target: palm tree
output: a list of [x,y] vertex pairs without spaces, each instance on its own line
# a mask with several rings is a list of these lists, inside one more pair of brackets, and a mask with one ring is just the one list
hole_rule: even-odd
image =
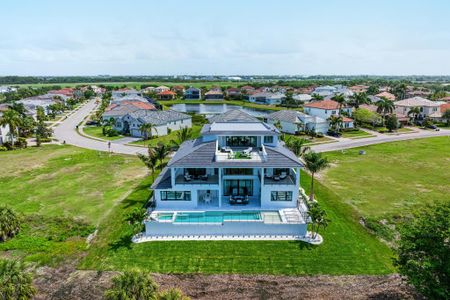
[[114,118],[110,118],[108,119],[104,119],[102,122],[103,127],[102,128],[102,134],[105,135],[106,135],[116,123]]
[[314,240],[317,236],[320,227],[326,228],[328,225],[330,221],[326,217],[326,213],[320,206],[317,202],[311,202],[308,209],[308,214],[311,220],[311,227],[313,234],[313,238]]
[[351,99],[350,104],[356,108],[359,108],[360,105],[365,104],[370,104],[371,102],[366,93],[362,92],[363,93],[356,93],[350,97]]
[[391,114],[394,110],[395,106],[393,101],[386,99],[388,98],[382,97],[381,97],[380,101],[379,101],[376,103],[377,107],[377,113],[378,113],[382,114],[383,118],[383,125],[384,127],[386,116],[387,114]]
[[415,122],[420,114],[420,110],[419,107],[414,107],[409,110],[408,115],[409,116],[411,117],[412,115],[412,119],[411,121],[415,123]]
[[192,132],[192,128],[184,127],[182,129],[177,131],[176,134],[176,140],[172,140],[171,142],[176,145],[179,146],[184,142],[192,138],[193,133]]
[[158,291],[157,293],[158,287],[149,274],[135,271],[127,271],[122,274],[117,276],[112,279],[112,287],[108,289],[105,293],[105,298],[108,300],[142,299],[157,300]]
[[32,299],[36,292],[36,291],[32,284],[32,273],[26,272],[25,265],[17,261],[0,259],[0,299],[21,299],[25,300]]
[[339,132],[342,126],[343,121],[343,117],[341,116],[331,115],[329,119],[331,129],[332,127],[334,131]]
[[146,140],[150,137],[151,139],[152,135],[154,129],[156,133],[157,131],[156,127],[154,124],[150,123],[144,123],[139,126],[139,129],[142,135],[143,135],[144,145],[145,147],[145,140]]
[[327,159],[323,157],[322,157],[321,153],[312,152],[308,152],[303,157],[306,164],[306,168],[311,174],[311,181],[310,200],[313,201],[314,199],[314,178],[315,174],[328,167],[329,167],[329,163]]
[[14,141],[15,134],[21,123],[21,119],[20,114],[16,111],[11,109],[7,109],[3,114],[1,119],[0,120],[0,125],[3,126],[7,125],[9,126],[10,134],[10,142],[13,143]]
[[152,179],[154,179],[154,172],[157,165],[158,159],[158,158],[155,153],[156,152],[149,151],[148,155],[147,156],[139,153],[138,156],[138,157],[151,171],[152,175]]
[[10,238],[14,237],[19,231],[20,229],[20,223],[19,219],[12,209],[8,207],[0,207],[0,242],[3,242]]
[[164,159],[166,158],[170,151],[170,148],[166,145],[162,143],[158,143],[156,147],[149,147],[149,151],[153,152],[154,154],[157,158],[159,162],[159,169],[162,170],[164,166]]
[[346,100],[345,96],[341,93],[341,94],[334,95],[331,99],[334,101],[338,102],[339,105],[338,110],[339,108],[338,115],[341,116],[341,111],[343,106],[346,102]]
[[310,150],[310,147],[305,145],[309,142],[307,139],[301,138],[291,138],[288,143],[286,143],[287,146],[297,157],[302,156],[309,150]]

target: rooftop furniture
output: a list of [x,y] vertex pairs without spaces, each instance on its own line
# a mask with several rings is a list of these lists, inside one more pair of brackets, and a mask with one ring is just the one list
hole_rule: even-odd
[[251,150],[252,152],[252,147],[250,147],[242,151],[242,153],[248,156],[250,156]]
[[192,176],[186,173],[184,176],[185,181],[191,181],[192,177]]
[[281,172],[280,176],[279,177],[281,180],[286,178],[287,177],[287,173],[285,172]]

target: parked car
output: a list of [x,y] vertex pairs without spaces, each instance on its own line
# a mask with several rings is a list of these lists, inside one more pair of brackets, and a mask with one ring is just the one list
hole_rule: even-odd
[[436,131],[439,131],[440,130],[437,126],[432,124],[433,125],[428,125],[426,128],[432,129]]
[[326,133],[330,136],[338,138],[341,137],[341,133],[340,133],[336,131],[329,131]]
[[92,121],[88,121],[87,120],[86,125],[91,126],[95,126],[99,124],[97,121],[91,120]]

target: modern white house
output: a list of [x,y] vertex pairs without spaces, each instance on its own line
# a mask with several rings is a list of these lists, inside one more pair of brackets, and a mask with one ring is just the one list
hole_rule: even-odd
[[334,85],[332,86],[322,86],[316,87],[312,93],[313,94],[317,94],[317,95],[325,97],[334,95],[338,94],[342,94],[346,97],[352,96],[354,94],[351,90],[346,87],[342,85]]
[[202,129],[200,138],[183,143],[154,182],[152,186],[154,207],[145,221],[145,236],[212,235],[288,235],[305,236],[307,231],[307,208],[299,198],[300,171],[302,164],[299,160],[279,139],[280,132],[272,125],[263,122],[239,110],[231,110],[223,114],[215,116]]
[[[309,115],[318,117],[322,119],[327,120],[333,115],[339,115],[339,111],[349,116],[353,115],[352,114],[352,107],[344,105],[340,110],[339,107],[339,103],[335,101],[331,100],[324,100],[320,101],[316,101],[308,103],[304,105],[304,112]],[[353,128],[354,126],[353,120],[347,117],[343,117],[343,124],[344,128]]]
[[178,130],[187,127],[192,127],[192,116],[171,110],[163,111],[159,111],[152,109],[140,109],[131,111],[124,114],[117,115],[114,110],[107,112],[103,115],[103,119],[115,118],[115,122],[114,129],[124,134],[134,137],[142,137],[143,135],[140,129],[140,125],[147,123],[153,124],[152,135],[155,136],[160,136],[167,135],[169,131]]
[[259,92],[248,96],[249,103],[250,102],[262,104],[266,104],[270,105],[281,104],[282,101],[285,97],[285,95],[281,93],[261,92]]
[[293,98],[295,101],[308,102],[312,100],[312,96],[308,94],[295,94],[294,93]]
[[281,126],[281,131],[291,134],[295,134],[300,131],[313,131],[317,133],[327,133],[329,126],[328,121],[322,118],[315,116],[308,115],[304,113],[294,110],[282,110],[270,114],[265,117],[269,124],[276,124],[278,121]]

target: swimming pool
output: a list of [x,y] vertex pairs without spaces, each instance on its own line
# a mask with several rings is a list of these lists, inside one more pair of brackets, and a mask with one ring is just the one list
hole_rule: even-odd
[[262,217],[259,211],[208,211],[204,212],[177,212],[175,218],[174,223],[219,223],[228,222],[251,221],[262,221]]

